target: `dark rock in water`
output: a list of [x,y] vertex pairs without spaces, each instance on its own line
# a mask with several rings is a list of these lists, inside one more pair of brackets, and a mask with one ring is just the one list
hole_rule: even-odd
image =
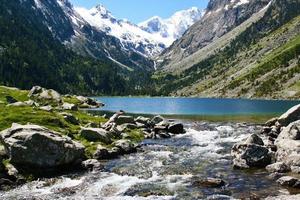
[[137,152],[137,149],[135,145],[129,140],[121,139],[123,140],[119,140],[113,143],[115,147],[119,148],[121,153],[123,154],[127,154]]
[[5,97],[8,104],[12,104],[18,102],[18,100],[17,100],[11,96],[7,96]]
[[284,163],[282,162],[278,162],[267,166],[266,169],[267,171],[272,173],[276,172],[281,173],[286,173],[290,171],[291,171],[290,167]]
[[277,181],[280,185],[290,187],[296,188],[300,188],[300,180],[297,178],[289,176],[286,176],[279,178]]
[[278,118],[278,122],[280,125],[281,126],[287,126],[291,123],[300,119],[300,104],[295,106],[290,109],[285,113]]
[[162,131],[164,130],[160,131],[157,133],[155,138],[163,138],[164,139],[171,138],[171,135],[166,131]]
[[98,171],[102,169],[103,169],[103,167],[99,161],[95,159],[90,159],[82,162],[82,167],[85,169],[89,170]]
[[255,144],[263,146],[264,144],[263,140],[257,135],[256,134],[252,134],[252,135],[248,137],[245,143],[246,144]]
[[134,118],[135,117],[122,115],[118,117],[115,122],[116,122],[117,125],[128,124],[135,124],[135,122]]
[[78,142],[72,141],[69,137],[64,137],[60,134],[43,127],[35,125],[25,125],[13,124],[11,128],[5,130],[0,133],[0,137],[1,143],[5,146],[5,150],[9,158],[11,163],[21,167],[30,166],[38,168],[49,168],[67,165],[71,164],[76,163],[84,158],[84,146]]
[[193,185],[198,186],[214,188],[222,187],[226,185],[225,181],[221,180],[223,179],[215,178],[198,178],[198,177],[196,178],[194,177],[195,180],[193,181]]
[[175,123],[177,124],[171,124],[168,128],[168,132],[175,134],[180,134],[184,133],[184,128],[183,124],[179,123]]
[[272,157],[269,151],[266,147],[260,146],[262,145],[252,144],[238,143],[233,146],[231,153],[234,159],[233,160],[233,164],[235,168],[239,168],[244,169],[254,167],[265,167],[271,163]]
[[84,138],[89,141],[98,141],[103,142],[107,144],[109,144],[111,143],[111,139],[110,134],[109,132],[101,128],[82,128],[80,132],[80,135]]

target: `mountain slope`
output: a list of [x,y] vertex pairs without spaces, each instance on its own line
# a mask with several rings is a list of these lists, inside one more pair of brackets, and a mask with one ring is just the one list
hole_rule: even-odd
[[185,69],[191,66],[186,66],[186,61],[184,64],[180,65],[185,59],[199,50],[214,42],[224,35],[240,25],[251,17],[253,14],[258,12],[266,6],[271,0],[211,0],[208,5],[206,11],[204,15],[199,22],[195,23],[191,28],[189,28],[185,34],[161,55],[157,60],[161,62],[158,66],[166,70],[172,71],[177,69],[181,69],[184,65]]
[[[0,6],[0,84],[28,89],[35,85],[40,85],[48,88],[52,88],[64,93],[89,94],[123,94],[130,91],[132,86],[129,86],[129,82],[117,73],[117,67],[108,59],[97,60],[80,56],[63,46],[60,42],[72,35],[72,28],[66,23],[69,19],[62,17],[59,25],[65,25],[64,29],[70,30],[70,32],[60,32],[58,28],[50,32],[49,24],[45,23],[44,17],[36,6],[36,1],[31,0],[19,1],[3,0]],[[55,10],[57,9],[56,16],[52,16],[53,20],[57,17],[64,16],[59,7],[54,4],[49,4]],[[58,36],[55,39],[53,33]]]
[[[201,18],[201,12],[198,8],[193,8],[175,13],[170,19],[163,20],[158,17],[151,18],[151,19],[138,25],[133,24],[127,20],[121,20],[114,17],[111,12],[106,9],[103,5],[99,5],[89,10],[79,7],[75,9],[90,25],[107,34],[115,37],[119,39],[125,49],[139,53],[147,57],[152,57],[161,53],[165,48],[169,46],[177,39],[194,23]],[[159,22],[155,21],[158,18]]]
[[132,71],[135,70],[144,70],[149,71],[153,70],[153,61],[141,54],[124,48],[122,42],[117,38],[109,35],[104,32],[97,29],[92,26],[79,15],[74,9],[71,3],[67,0],[34,0],[33,9],[40,14],[39,16],[43,22],[48,28],[55,38],[61,41],[65,45],[82,55],[100,59],[107,58],[119,65],[122,70]]
[[[156,74],[157,82],[164,85],[160,88],[163,93],[188,96],[193,95],[211,97],[217,97],[278,98],[299,98],[299,83],[300,77],[299,72],[299,60],[300,48],[299,44],[300,22],[300,2],[296,0],[274,0],[263,10],[251,17],[252,22],[247,25],[243,24],[217,39],[219,46],[223,41],[223,44],[206,55],[201,49],[197,52],[193,54],[193,62],[186,62],[190,67],[182,69],[180,73],[169,74],[162,71]],[[234,37],[228,36],[234,35]]]

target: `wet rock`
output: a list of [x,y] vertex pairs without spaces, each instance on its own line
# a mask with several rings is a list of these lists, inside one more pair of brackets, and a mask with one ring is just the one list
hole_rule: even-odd
[[0,133],[1,137],[0,138],[1,142],[5,147],[6,154],[8,155],[11,163],[17,166],[32,166],[38,168],[43,168],[54,167],[71,164],[77,162],[84,157],[84,146],[79,143],[72,141],[70,138],[61,136],[61,134],[40,126],[34,125],[25,125],[13,124],[11,128],[5,130]]
[[134,118],[132,116],[128,116],[123,115],[119,116],[116,120],[116,124],[118,125],[127,124],[135,124]]
[[150,118],[147,118],[145,117],[140,116],[136,118],[135,121],[137,123],[139,123],[144,125],[148,125],[150,122]]
[[12,104],[17,102],[19,101],[14,98],[15,97],[9,96],[5,96],[6,100],[6,101],[8,104]]
[[255,144],[263,146],[264,144],[263,140],[257,135],[255,134],[251,134],[253,135],[249,136],[245,142],[245,144]]
[[269,120],[265,123],[266,126],[270,127],[275,125],[278,120],[278,118],[273,118]]
[[277,180],[277,184],[278,183],[283,186],[296,188],[300,188],[300,180],[297,178],[289,176],[285,176],[280,178]]
[[168,130],[168,132],[175,134],[180,134],[184,133],[184,127],[182,123],[177,123],[169,125]]
[[297,105],[291,108],[285,113],[278,118],[278,122],[280,125],[281,126],[287,126],[291,123],[300,119],[300,104],[298,105]]
[[60,113],[64,118],[66,121],[70,123],[75,125],[79,125],[79,120],[74,116],[70,113]]
[[82,162],[82,167],[87,170],[96,171],[101,171],[99,170],[103,169],[103,167],[99,161],[95,159],[88,159],[90,160],[86,160]]
[[111,139],[109,131],[104,130],[106,129],[98,128],[86,128],[82,127],[80,133],[80,135],[84,138],[89,141],[99,141],[104,143],[109,144],[111,143]]
[[77,111],[78,109],[77,105],[68,103],[62,103],[64,104],[60,107],[64,110],[68,110]]
[[254,135],[253,135],[249,137],[245,143],[238,143],[233,146],[231,152],[232,157],[233,155],[233,164],[235,168],[242,168],[240,169],[255,167],[265,167],[271,163],[272,159],[272,157],[268,149],[268,148],[258,144],[262,144],[262,141],[259,139]]
[[221,179],[217,178],[195,178],[193,179],[197,179],[193,181],[193,185],[198,186],[213,188],[217,188],[225,186],[226,182]]
[[126,154],[137,152],[137,150],[136,145],[135,145],[129,140],[121,139],[123,140],[119,140],[113,143],[113,145],[121,150],[121,153]]
[[268,172],[272,173],[276,172],[281,173],[286,173],[290,171],[291,171],[290,167],[284,163],[282,162],[278,162],[267,166],[266,169]]

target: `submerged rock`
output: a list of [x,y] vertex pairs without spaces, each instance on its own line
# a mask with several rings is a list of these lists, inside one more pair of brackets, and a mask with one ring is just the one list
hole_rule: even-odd
[[0,136],[1,143],[5,146],[5,150],[9,158],[11,163],[21,167],[27,167],[32,166],[38,168],[44,168],[61,166],[70,164],[75,163],[84,158],[84,146],[77,142],[73,141],[69,138],[65,137],[58,133],[43,127],[35,125],[25,125],[13,124],[11,128],[5,130],[0,133],[1,137]]
[[196,178],[194,177],[195,180],[193,181],[193,185],[199,186],[206,187],[216,188],[221,187],[226,185],[225,181],[221,179],[217,178]]

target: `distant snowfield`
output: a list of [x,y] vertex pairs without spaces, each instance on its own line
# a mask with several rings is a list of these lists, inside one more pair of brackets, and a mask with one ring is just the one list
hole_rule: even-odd
[[103,5],[99,5],[89,10],[81,7],[76,7],[75,10],[91,25],[104,32],[117,38],[121,41],[125,48],[130,49],[150,57],[154,56],[162,52],[166,48],[170,46],[176,39],[180,38],[187,29],[202,17],[204,12],[195,7],[190,8],[190,9],[177,12],[171,17],[167,19],[163,19],[157,16],[153,17],[148,20],[137,25],[123,19],[116,19]]

